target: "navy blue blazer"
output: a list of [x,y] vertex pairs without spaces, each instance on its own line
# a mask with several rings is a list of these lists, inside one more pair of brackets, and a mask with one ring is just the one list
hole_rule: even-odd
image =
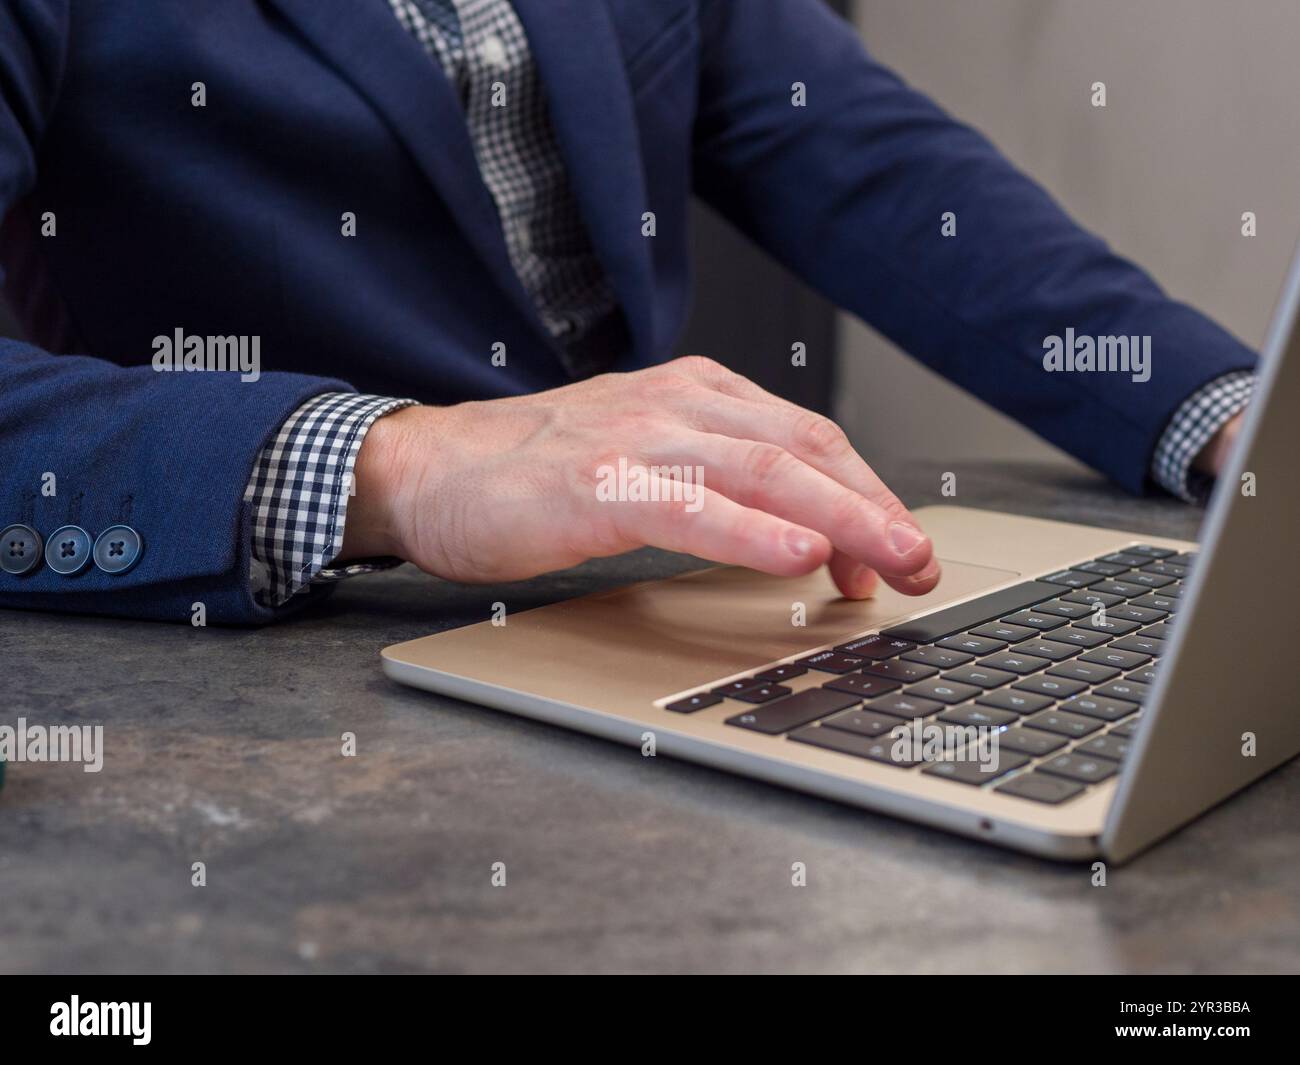
[[[0,572],[0,605],[186,620],[201,599],[211,620],[264,621],[249,592],[250,516],[241,500],[257,451],[287,415],[313,393],[348,388],[446,403],[546,389],[566,381],[563,365],[514,273],[450,83],[381,0],[11,0],[0,9],[0,252],[7,294],[33,343],[0,340],[0,526],[24,520],[44,534],[69,521],[95,533],[127,518],[147,542],[139,565],[117,577],[93,567],[67,578],[43,566],[22,577]],[[1168,299],[1148,276],[1071,222],[1041,188],[1015,170],[977,133],[953,120],[867,55],[853,30],[816,0],[513,0],[533,47],[581,209],[627,319],[631,341],[615,368],[630,369],[670,358],[689,303],[687,204],[697,194],[822,292],[946,376],[1136,492],[1142,489],[1156,440],[1177,405],[1214,376],[1253,365],[1255,355],[1196,311]],[[1070,327],[1080,334],[1153,336],[1153,377],[1137,386],[1125,375],[1043,373],[1043,338]],[[180,328],[188,334],[260,336],[262,378],[246,384],[234,373],[155,373],[152,340]],[[958,237],[940,238],[941,216],[957,215]],[[806,107],[792,107],[793,83],[806,84]],[[657,235],[642,236],[643,212],[655,212]],[[491,365],[495,343],[508,350],[506,368]],[[342,235],[344,212],[356,214],[356,236]],[[45,472],[57,474],[57,495],[42,494]],[[195,83],[203,82],[207,106],[194,107]]]

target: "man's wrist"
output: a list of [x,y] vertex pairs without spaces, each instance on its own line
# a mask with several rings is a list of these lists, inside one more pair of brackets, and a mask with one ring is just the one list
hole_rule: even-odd
[[1170,493],[1189,502],[1204,502],[1215,477],[1225,461],[1237,429],[1233,423],[1247,406],[1252,394],[1255,378],[1250,370],[1231,372],[1211,380],[1186,399],[1170,419],[1157,443],[1151,462],[1151,478]]
[[331,565],[342,565],[358,559],[386,556],[404,558],[400,500],[407,462],[405,442],[409,435],[403,416],[417,407],[407,407],[377,419],[369,428],[358,452],[353,469],[342,548]]
[[374,560],[341,568],[330,568],[340,550],[348,521],[349,491],[359,451],[371,426],[394,410],[412,404],[413,400],[343,392],[316,394],[291,413],[258,453],[244,497],[253,518],[249,586],[257,601],[275,608],[310,586],[394,565],[395,559]]
[[1229,453],[1244,420],[1244,412],[1237,412],[1214,435],[1193,461],[1193,469],[1204,474],[1216,477],[1220,475]]

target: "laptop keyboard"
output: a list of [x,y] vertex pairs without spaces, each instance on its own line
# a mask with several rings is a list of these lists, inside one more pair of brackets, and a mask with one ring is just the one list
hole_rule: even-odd
[[[1124,761],[1196,554],[1139,544],[844,643],[667,704],[666,710],[688,714],[732,699],[738,711],[725,719],[728,725],[978,787],[1040,803],[1060,804],[1115,776]],[[891,731],[918,719],[925,725],[997,728],[998,762],[993,772],[953,748],[943,761],[897,760]],[[782,682],[810,674],[822,683],[796,692]]]

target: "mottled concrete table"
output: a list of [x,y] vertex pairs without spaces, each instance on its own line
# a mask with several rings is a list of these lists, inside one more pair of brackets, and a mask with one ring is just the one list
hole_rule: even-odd
[[[1087,866],[1054,865],[768,786],[394,685],[379,671],[381,646],[486,617],[494,599],[515,610],[697,565],[680,557],[644,552],[507,588],[455,588],[403,569],[346,583],[323,608],[260,632],[0,611],[2,720],[105,724],[105,768],[96,776],[71,765],[13,765],[0,800],[0,893],[6,912],[0,971],[991,971],[1296,971],[1300,962],[1300,764],[1290,764],[1093,888]],[[1135,501],[1070,466],[958,468],[958,503],[1193,539],[1200,513],[1169,501]],[[939,502],[939,470],[881,466],[909,503]],[[808,886],[791,886],[791,862],[807,863]],[[491,864],[506,862],[507,886],[490,886]],[[341,757],[342,733],[356,733],[358,756]],[[190,886],[193,862],[205,862],[207,886]]]

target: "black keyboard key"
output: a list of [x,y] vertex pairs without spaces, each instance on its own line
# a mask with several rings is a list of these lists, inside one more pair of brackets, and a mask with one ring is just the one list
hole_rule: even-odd
[[1119,675],[1119,670],[1111,667],[1076,659],[1070,662],[1056,665],[1047,670],[1050,675],[1084,682],[1088,684],[1096,684],[1103,683]]
[[1081,794],[1084,790],[1083,786],[1068,780],[1042,775],[1036,771],[1018,776],[994,788],[997,792],[1037,802],[1055,805]]
[[1169,597],[1175,600],[1181,600],[1185,590],[1181,585],[1170,585],[1160,589],[1160,593]]
[[987,668],[977,665],[967,665],[943,674],[943,679],[950,682],[972,685],[987,689],[999,687],[1016,679],[1015,674],[1000,670]]
[[1119,767],[1113,760],[1090,757],[1073,753],[1067,753],[1054,756],[1039,766],[1039,771],[1066,778],[1084,784],[1094,784],[1105,780],[1117,773]]
[[1064,712],[1097,718],[1107,722],[1117,721],[1134,712],[1137,708],[1135,703],[1103,697],[1092,694],[1078,696],[1062,704],[1059,709]]
[[1053,699],[1066,698],[1084,690],[1088,684],[1077,680],[1041,674],[1020,681],[1013,685],[1013,689],[1043,695]]
[[1123,603],[1125,596],[1097,592],[1094,588],[1071,593],[1061,598],[1068,602],[1075,602],[1092,607],[1099,603],[1108,607]]
[[1097,561],[1112,563],[1129,568],[1135,568],[1147,563],[1151,560],[1146,556],[1125,552],[1115,552],[1100,557]]
[[1141,567],[1141,572],[1150,573],[1170,577],[1176,580],[1180,580],[1186,577],[1189,572],[1188,567],[1171,562],[1155,562]]
[[1031,656],[1056,661],[1063,661],[1079,653],[1077,648],[1072,645],[1040,639],[1019,644],[1011,648],[1011,652],[1020,656]]
[[1151,625],[1141,631],[1139,635],[1143,637],[1165,640],[1169,638],[1172,634],[1172,629],[1168,622],[1163,622]]
[[977,698],[976,703],[1020,714],[1033,713],[1050,706],[1053,701],[1051,697],[1010,688],[987,693]]
[[873,739],[839,729],[820,726],[809,726],[790,733],[788,739],[820,747],[841,753],[907,769],[918,764],[919,760],[895,760],[892,752],[897,743],[893,738]]
[[1096,574],[1067,569],[1039,578],[1043,582],[1061,585],[1075,589],[1085,588],[1100,581],[1102,577]]
[[971,630],[973,635],[986,637],[1008,643],[1019,641],[1034,636],[1037,631],[1026,627],[998,621],[989,623]]
[[1127,599],[1143,594],[1146,588],[1139,582],[1133,581],[1134,573],[1127,573],[1122,580],[1109,580],[1092,587],[1088,590],[1100,594],[1119,596]]
[[1073,569],[1103,577],[1113,577],[1125,572],[1134,566],[1097,560],[1075,565]]
[[[1043,632],[1043,640],[1070,646],[1075,649],[1074,653],[1078,654],[1080,650],[1087,650],[1105,643],[1110,637],[1098,632],[1093,632],[1091,628],[1058,628],[1056,632]],[[1058,658],[1066,658],[1070,655],[1058,655]]]
[[952,668],[969,663],[973,660],[973,656],[969,654],[932,646],[919,648],[904,655],[903,660],[932,666],[942,669]]
[[1044,634],[1044,639],[1083,648],[1092,648],[1106,642],[1109,638],[1106,634],[1075,627],[1071,627]]
[[1128,605],[1132,607],[1144,608],[1172,614],[1177,610],[1179,603],[1177,599],[1161,591],[1149,593],[1138,599],[1134,600]]
[[[942,729],[944,749],[938,755],[927,752],[926,761],[936,761],[952,757],[952,752],[964,750],[975,751],[981,742],[986,742],[989,732],[982,732],[973,726],[944,722],[941,717],[926,723],[929,727]],[[946,713],[953,708],[946,708]]]
[[861,673],[857,673],[837,677],[823,685],[824,688],[858,695],[863,698],[870,698],[886,694],[901,687],[900,682]]
[[1176,551],[1151,545],[1142,544],[1123,548],[1125,553],[1143,556],[1147,560],[1167,558],[1176,555]]
[[678,713],[691,713],[717,704],[722,701],[722,697],[707,692],[687,697],[665,705],[664,709]]
[[899,718],[908,720],[928,717],[944,709],[945,704],[931,699],[913,697],[905,693],[897,692],[873,700],[866,705],[867,710],[890,715]]
[[884,635],[920,643],[932,642],[961,631],[967,630],[1038,602],[1054,597],[1059,589],[1055,586],[1031,582],[1026,582],[925,616],[885,630]]
[[905,683],[910,683],[934,676],[939,671],[934,667],[897,658],[870,663],[862,668],[862,673]]
[[776,682],[788,680],[806,674],[807,667],[789,663],[767,669],[756,674],[757,679]]
[[1085,617],[1091,614],[1094,607],[1088,604],[1073,602],[1063,599],[1056,599],[1038,605],[1034,608],[1034,612],[1040,614],[1049,614],[1071,619],[1075,619]]
[[1178,564],[1190,567],[1197,560],[1199,556],[1197,552],[1185,552],[1169,558],[1169,561],[1177,562]]
[[1016,721],[1018,716],[1016,713],[978,704],[970,704],[946,710],[940,714],[937,720],[956,725],[994,728],[1001,727]]
[[726,696],[730,696],[763,683],[757,678],[749,677],[727,683],[712,689],[710,694]]
[[880,660],[892,658],[907,651],[914,649],[915,644],[909,641],[893,639],[878,633],[868,635],[836,646],[835,650],[851,655],[872,660]]
[[758,704],[791,694],[791,689],[782,685],[771,683],[765,683],[733,694],[731,697],[740,701]]
[[989,668],[1002,670],[1021,675],[1031,674],[1050,664],[1049,660],[1035,656],[1008,652],[1003,652],[980,660],[979,665]]
[[1024,726],[1038,729],[1073,738],[1081,738],[1101,729],[1103,723],[1092,718],[1072,714],[1058,710],[1045,710],[1023,720]]
[[1064,738],[1048,732],[1032,728],[1017,727],[1004,730],[998,737],[999,747],[1034,757],[1049,754],[1065,746],[1068,741]]
[[1111,733],[1094,738],[1075,748],[1075,753],[1096,758],[1104,758],[1119,762],[1127,755],[1130,744],[1128,740]]
[[1148,685],[1125,679],[1119,679],[1095,688],[1093,694],[1108,698],[1125,700],[1136,703],[1142,703],[1146,698],[1149,691]]
[[1123,650],[1127,650],[1146,655],[1157,656],[1162,653],[1166,641],[1136,634],[1127,636],[1114,642],[1111,646]]
[[1126,575],[1126,579],[1134,585],[1139,586],[1143,589],[1161,589],[1173,583],[1175,578],[1137,571]]
[[1126,679],[1130,681],[1148,685],[1153,684],[1155,680],[1156,673],[1154,664],[1141,668],[1127,674]]
[[815,653],[800,659],[796,663],[810,669],[837,674],[842,674],[854,671],[866,664],[863,658],[832,650]]
[[1041,613],[1036,610],[1025,610],[1011,615],[1001,620],[1009,623],[1031,628],[1040,633],[1053,629],[1065,624],[1066,619],[1058,615],[1053,614]]
[[1137,654],[1133,652],[1115,648],[1114,645],[1098,648],[1080,657],[1082,661],[1088,662],[1123,670],[1130,670],[1138,668],[1150,660],[1149,656]]
[[725,723],[767,734],[774,735],[788,731],[835,712],[857,705],[860,701],[856,696],[823,688],[810,688],[785,698],[756,707],[727,719]]
[[850,709],[824,719],[822,726],[828,728],[834,728],[870,738],[886,735],[897,727],[906,727],[898,718],[859,709]]
[[1002,750],[999,746],[996,761],[990,759],[983,762],[976,759],[967,759],[932,763],[921,771],[926,774],[977,787],[992,781],[1029,763],[1031,759],[1016,753]]
[[905,689],[904,694],[912,698],[920,698],[934,700],[947,704],[959,703],[981,694],[981,689],[971,685],[945,681],[942,677],[932,680],[924,681]]
[[1112,728],[1107,735],[1119,737],[1125,739],[1131,739],[1136,732],[1141,720],[1141,715],[1131,718]]
[[940,641],[936,646],[947,649],[975,655],[985,655],[1003,649],[1007,642],[967,633],[961,633]]
[[1113,613],[1107,612],[1105,616],[1100,618],[1095,615],[1074,623],[1073,627],[1090,631],[1096,633],[1108,634],[1112,636],[1122,636],[1137,630],[1141,626],[1136,622],[1116,617]]
[[1165,610],[1140,607],[1132,603],[1115,607],[1107,610],[1107,617],[1142,624],[1148,624],[1160,621],[1169,615]]

